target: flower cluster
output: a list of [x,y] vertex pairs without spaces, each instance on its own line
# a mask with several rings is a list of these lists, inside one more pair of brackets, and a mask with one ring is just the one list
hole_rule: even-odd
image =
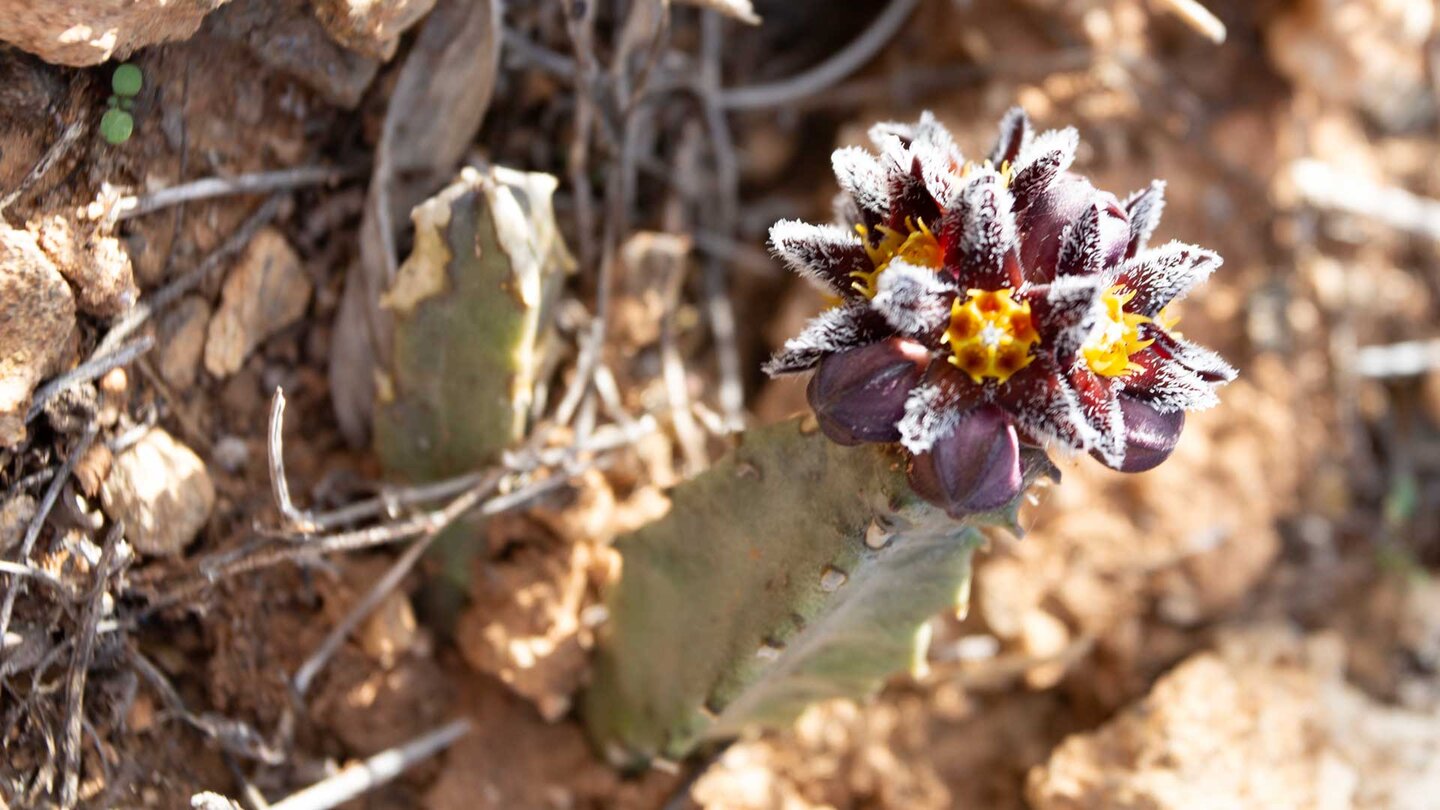
[[880,124],[869,132],[879,154],[853,147],[835,151],[832,164],[842,189],[839,216],[849,227],[781,221],[771,229],[771,248],[788,266],[839,300],[786,344],[765,367],[772,376],[815,369],[807,393],[824,433],[838,443],[899,442],[910,452],[909,478],[916,491],[954,516],[1001,507],[1018,495],[1024,471],[1021,445],[1085,451],[1112,468],[1133,472],[1150,469],[1168,457],[1178,440],[1186,412],[1216,404],[1215,388],[1236,374],[1219,356],[1182,338],[1166,306],[1206,279],[1222,262],[1214,252],[1179,242],[1148,248],[1163,207],[1163,183],[1157,181],[1122,202],[1069,170],[1079,139],[1073,128],[1034,134],[1024,111],[1013,109],[1003,120],[998,142],[984,164],[966,162],[948,131],[927,112],[916,125]]

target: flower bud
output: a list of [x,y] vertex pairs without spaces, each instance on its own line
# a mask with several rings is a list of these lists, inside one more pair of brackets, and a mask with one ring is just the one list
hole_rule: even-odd
[[1162,413],[1146,402],[1127,395],[1121,395],[1119,399],[1125,430],[1125,453],[1123,461],[1117,469],[1124,472],[1133,473],[1148,471],[1166,460],[1178,443],[1185,420],[1184,411],[1180,410]]
[[936,440],[930,451],[915,454],[910,470],[910,481],[916,492],[954,517],[996,509],[1010,503],[1020,492],[1022,481],[1017,435],[1005,413],[995,406],[984,405],[963,414],[952,432]]
[[827,356],[819,365],[807,388],[807,397],[826,436],[840,444],[851,445],[867,442],[893,442],[901,438],[896,424],[904,414],[906,402],[912,389],[921,377],[929,361],[929,352],[920,344],[901,338],[890,338],[879,342]]

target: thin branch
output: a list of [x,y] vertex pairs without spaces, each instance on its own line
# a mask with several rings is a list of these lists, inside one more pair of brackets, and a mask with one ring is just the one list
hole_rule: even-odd
[[[350,634],[380,603],[391,591],[395,589],[441,534],[441,530],[436,529],[428,532],[410,545],[366,594],[328,634],[319,647],[298,669],[294,678],[294,689],[298,696],[304,696],[314,679]],[[502,472],[497,470],[492,472],[482,485],[487,488],[498,486]]]
[[[50,482],[38,507],[27,528],[17,558],[21,560],[28,559],[39,536],[41,530],[61,491],[70,478],[76,464],[86,453],[97,434],[98,426],[92,423],[83,434],[70,454],[62,464],[60,470]],[[0,606],[0,639],[4,638],[8,629],[17,597],[24,589],[24,579],[14,581],[6,591],[3,602]]]
[[92,357],[69,371],[50,380],[36,389],[31,407],[26,416],[27,423],[36,418],[50,399],[76,385],[96,379],[113,369],[128,364],[154,347],[154,338],[146,335],[110,353]]
[[359,167],[308,166],[282,170],[245,174],[229,177],[204,178],[163,189],[142,196],[130,197],[122,201],[118,219],[123,220],[145,215],[184,203],[237,195],[261,194],[292,190],[320,185],[331,185],[360,176],[362,172]]
[[813,95],[843,80],[873,58],[895,36],[918,5],[920,0],[891,0],[888,6],[874,19],[860,36],[822,63],[797,75],[776,82],[729,89],[721,92],[718,99],[719,106],[728,110],[748,110],[784,107],[802,98]]
[[[702,93],[703,112],[713,154],[719,192],[718,218],[720,231],[728,235],[736,233],[739,212],[739,164],[727,118],[723,109],[723,92],[720,88],[723,50],[723,28],[718,14],[710,13],[702,18],[702,45],[704,52],[702,83],[707,92]],[[720,380],[718,399],[729,430],[743,429],[744,399],[734,308],[729,294],[728,265],[712,255],[705,258],[704,287],[705,307],[716,345],[716,357]]]
[[328,810],[365,793],[393,779],[414,765],[439,753],[470,732],[471,722],[461,718],[420,736],[401,746],[377,754],[360,763],[347,767],[336,774],[277,803],[271,805],[271,810]]
[[61,745],[63,758],[60,806],[72,809],[78,802],[84,698],[84,688],[95,643],[97,626],[104,602],[110,570],[123,529],[123,524],[115,523],[106,535],[99,560],[95,569],[95,587],[84,612],[67,678],[67,709],[65,729]]
[[451,498],[479,484],[483,477],[483,473],[474,472],[428,484],[392,489],[387,488],[382,494],[327,512],[316,513],[308,512],[304,513],[316,531],[327,531],[380,515],[395,516],[399,508]]
[[274,498],[285,523],[285,528],[307,534],[316,530],[314,524],[306,514],[297,509],[292,503],[284,467],[283,450],[283,418],[286,400],[282,388],[277,386],[272,400],[267,447],[270,476]]
[[0,561],[0,574],[16,576],[31,577],[47,585],[58,593],[68,595],[70,591],[66,584],[52,573],[43,569],[19,563]]

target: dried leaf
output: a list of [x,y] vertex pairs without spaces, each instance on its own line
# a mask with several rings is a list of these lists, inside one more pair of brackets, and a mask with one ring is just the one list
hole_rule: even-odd
[[376,362],[387,355],[393,325],[390,314],[379,307],[380,294],[391,285],[397,269],[396,238],[409,211],[450,179],[478,131],[493,90],[499,67],[502,0],[440,0],[426,21],[401,72],[387,110],[361,226],[360,263],[350,271],[335,326],[330,365],[330,386],[341,432],[356,447],[367,443],[374,404]]

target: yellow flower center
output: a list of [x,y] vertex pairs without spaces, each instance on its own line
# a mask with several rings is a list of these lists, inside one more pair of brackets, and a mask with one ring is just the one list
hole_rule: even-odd
[[942,258],[938,240],[923,221],[916,223],[907,217],[905,233],[885,226],[877,226],[876,230],[882,238],[872,246],[869,229],[862,225],[855,225],[866,251],[875,268],[873,271],[857,271],[850,274],[858,280],[851,286],[868,299],[874,297],[878,291],[878,278],[896,256],[911,264],[936,269],[941,266]]
[[1041,340],[1033,325],[1029,302],[1015,302],[1013,289],[991,291],[972,289],[963,301],[957,298],[952,305],[951,320],[943,338],[952,350],[951,363],[968,374],[978,383],[990,378],[1003,382],[1033,361],[1031,348]]
[[1154,340],[1142,340],[1139,335],[1139,327],[1152,319],[1137,314],[1125,312],[1124,306],[1136,295],[1133,291],[1121,294],[1122,287],[1117,285],[1102,295],[1101,300],[1105,308],[1105,313],[1097,327],[1081,349],[1081,353],[1091,370],[1097,374],[1108,377],[1120,377],[1141,368],[1129,358],[1152,344]]

